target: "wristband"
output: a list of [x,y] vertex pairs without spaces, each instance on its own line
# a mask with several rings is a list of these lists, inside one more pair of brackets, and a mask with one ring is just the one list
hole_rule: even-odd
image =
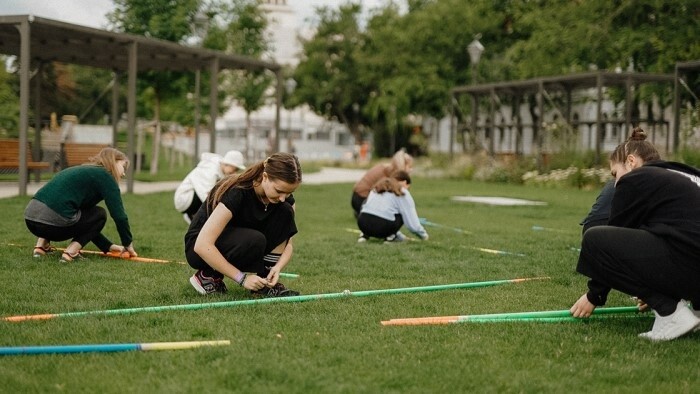
[[248,275],[241,271],[235,276],[234,281],[237,283],[241,286],[243,286],[244,283],[247,276]]

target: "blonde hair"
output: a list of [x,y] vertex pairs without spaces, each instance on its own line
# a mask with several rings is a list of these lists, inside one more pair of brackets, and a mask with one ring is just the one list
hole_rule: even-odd
[[397,171],[404,171],[408,172],[407,168],[412,167],[413,159],[411,155],[409,154],[402,148],[393,155],[390,165],[390,174]]
[[241,175],[230,175],[225,177],[214,186],[207,199],[207,206],[208,212],[212,212],[223,196],[230,188],[235,188],[250,189],[262,181],[263,172],[267,174],[270,180],[280,180],[289,184],[294,184],[301,183],[302,179],[302,170],[297,156],[290,153],[280,152],[272,155],[263,161],[259,162],[245,170]]
[[114,148],[106,147],[101,150],[98,154],[88,159],[88,163],[86,165],[100,166],[106,169],[118,183],[120,179],[117,161],[122,160],[126,162],[124,168],[125,172],[129,167],[129,161],[126,155],[122,152]]

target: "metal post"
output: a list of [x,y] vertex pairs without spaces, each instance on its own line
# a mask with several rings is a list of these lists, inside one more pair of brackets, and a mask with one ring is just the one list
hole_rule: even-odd
[[195,73],[195,101],[194,124],[195,128],[194,133],[194,143],[193,162],[192,166],[195,167],[198,163],[200,139],[201,123],[201,70],[197,69]]

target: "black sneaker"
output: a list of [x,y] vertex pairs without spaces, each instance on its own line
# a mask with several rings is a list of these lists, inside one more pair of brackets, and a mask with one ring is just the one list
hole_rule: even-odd
[[259,290],[250,292],[254,295],[264,297],[284,297],[297,296],[301,294],[296,291],[286,288],[283,284],[278,282],[275,286],[271,287],[265,287]]
[[222,279],[208,277],[203,274],[202,270],[198,270],[189,280],[191,285],[194,287],[197,292],[203,295],[215,293],[227,293],[227,287]]

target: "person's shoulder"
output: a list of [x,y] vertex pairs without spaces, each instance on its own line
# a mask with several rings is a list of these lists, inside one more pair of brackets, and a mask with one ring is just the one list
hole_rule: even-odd
[[661,169],[672,170],[685,173],[691,175],[700,176],[700,170],[696,168],[686,164],[677,162],[669,161],[652,161],[645,164],[642,168],[648,168]]

